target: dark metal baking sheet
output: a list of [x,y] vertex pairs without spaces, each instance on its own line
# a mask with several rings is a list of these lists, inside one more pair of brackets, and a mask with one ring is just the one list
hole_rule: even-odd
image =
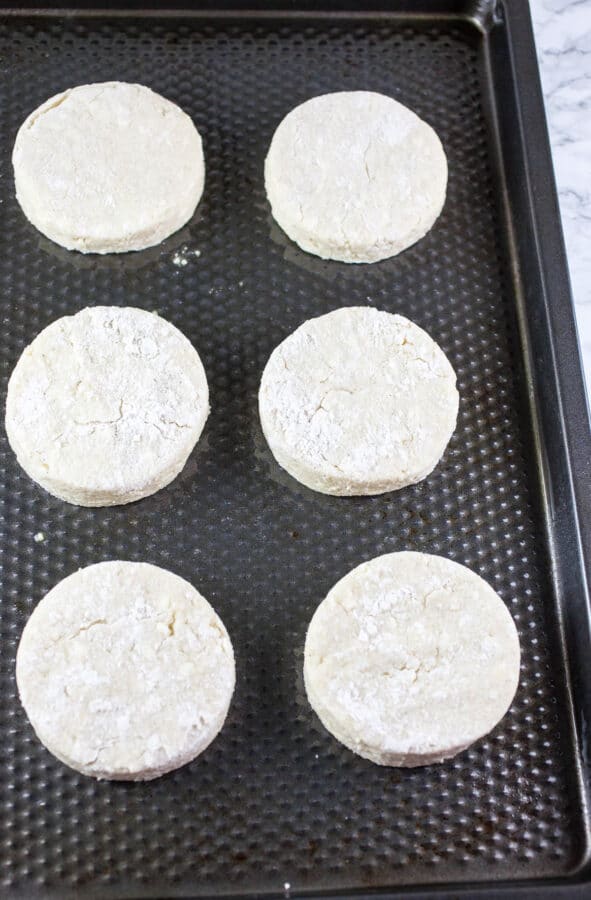
[[[23,347],[52,319],[90,304],[129,304],[157,311],[181,328],[202,354],[211,387],[212,412],[203,441],[173,486],[128,508],[78,510],[47,496],[18,469],[2,433],[2,588],[0,606],[0,895],[9,898],[98,898],[369,894],[507,895],[587,896],[590,687],[589,658],[590,442],[572,311],[527,3],[459,2],[323,3],[323,12],[302,4],[205,4],[180,11],[4,10],[0,18],[0,362],[3,387]],[[197,585],[221,613],[235,644],[239,682],[227,725],[212,747],[194,764],[148,785],[95,783],[58,764],[37,742],[15,697],[14,654],[24,622],[45,591],[76,567],[112,557],[150,561],[171,569]],[[475,569],[499,591],[518,624],[523,652],[521,683],[512,710],[493,733],[448,764],[407,771],[376,767],[344,750],[321,728],[304,701],[300,675],[304,635],[312,612],[333,583],[356,564],[382,552],[413,548],[447,555]],[[304,490],[276,467],[261,437],[255,400],[262,367],[275,344],[305,319],[342,305],[367,304],[407,315],[433,334],[456,368],[462,398],[458,428],[440,467],[422,484],[380,498],[330,499]],[[124,257],[96,258],[67,253],[41,237],[25,220],[15,202],[9,156],[16,131],[25,116],[46,97],[73,84],[110,79],[140,81],[177,102],[193,117],[204,137],[207,167],[206,193],[194,221],[160,248]],[[451,163],[448,198],[441,218],[426,238],[392,261],[361,267],[321,262],[292,246],[270,221],[261,168],[273,129],[292,106],[321,91],[360,88],[382,91],[407,103],[438,130]]]

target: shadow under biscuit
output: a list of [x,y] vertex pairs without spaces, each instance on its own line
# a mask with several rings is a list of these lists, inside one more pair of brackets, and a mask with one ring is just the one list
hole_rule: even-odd
[[[82,253],[76,250],[69,250],[40,234],[38,245],[40,250],[57,261],[68,265],[77,270],[107,270],[125,272],[137,271],[153,264],[164,261],[169,257],[171,264],[181,272],[191,254],[195,257],[199,255],[193,230],[202,217],[201,211],[197,210],[189,222],[179,230],[157,245],[142,250],[101,254],[95,253]],[[182,249],[184,253],[178,253]]]

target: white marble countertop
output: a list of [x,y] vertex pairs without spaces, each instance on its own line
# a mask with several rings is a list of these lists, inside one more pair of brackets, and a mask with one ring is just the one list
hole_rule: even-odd
[[530,0],[544,95],[572,287],[589,398],[591,398],[591,0]]

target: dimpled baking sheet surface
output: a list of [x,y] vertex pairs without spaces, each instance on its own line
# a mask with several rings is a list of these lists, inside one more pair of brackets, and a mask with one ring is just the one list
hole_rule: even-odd
[[[427,14],[304,14],[207,12],[178,14],[14,13],[0,17],[0,275],[2,391],[22,349],[53,319],[96,304],[131,305],[156,312],[176,325],[197,347],[208,374],[212,410],[202,441],[172,486],[134,505],[108,509],[79,509],[46,495],[19,469],[2,430],[2,555],[0,711],[1,896],[111,898],[356,892],[424,885],[483,885],[565,879],[581,867],[586,851],[586,825],[562,616],[539,461],[540,432],[532,408],[520,313],[521,252],[508,227],[505,175],[493,100],[490,30],[504,24],[474,20],[459,11],[438,15]],[[149,561],[187,578],[209,599],[228,627],[236,652],[237,688],[226,726],[199,760],[159,780],[145,784],[97,783],[62,766],[37,741],[17,698],[13,664],[21,631],[34,606],[54,584],[80,566],[112,558]],[[355,565],[376,555],[405,549],[443,554],[474,569],[498,591],[516,620],[522,647],[521,681],[513,707],[493,733],[447,764],[410,770],[380,768],[347,752],[320,725],[305,701],[301,673],[306,625],[329,588]],[[304,489],[277,467],[262,437],[257,414],[257,389],[264,364],[274,347],[304,320],[341,306],[362,304],[403,314],[422,326],[440,344],[457,371],[461,398],[457,431],[435,473],[414,487],[374,498],[332,499]],[[18,125],[44,99],[72,85],[103,80],[138,81],[177,103],[193,118],[204,139],[207,174],[203,200],[189,225],[158,248],[127,256],[87,257],[60,249],[28,224],[15,201],[10,155]],[[327,263],[302,252],[272,223],[263,185],[263,162],[274,129],[288,111],[311,95],[346,89],[377,90],[406,103],[438,131],[449,159],[449,194],[441,217],[426,238],[396,258],[369,267]]]

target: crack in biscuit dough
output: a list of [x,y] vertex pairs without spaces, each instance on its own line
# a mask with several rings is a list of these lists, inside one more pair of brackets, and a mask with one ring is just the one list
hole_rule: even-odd
[[75,87],[51,98],[28,116],[17,135],[12,156],[17,199],[28,220],[47,237],[68,249],[88,253],[107,253],[139,250],[158,244],[185,224],[192,216],[203,192],[205,169],[201,138],[191,119],[179,107],[142,85],[117,82],[106,82]]
[[9,380],[6,410],[6,429],[11,446],[25,472],[52,494],[71,503],[86,506],[108,506],[132,502],[153,493],[170,483],[180,473],[202,432],[209,411],[207,378],[198,353],[177,328],[154,314],[134,308],[92,307],[53,322],[24,350]]
[[413,552],[399,552],[378,557],[355,568],[335,585],[316,611],[309,626],[305,646],[304,679],[309,702],[329,732],[355,753],[381,765],[410,767],[439,762],[456,755],[495,727],[509,708],[518,686],[520,659],[519,639],[513,620],[502,600],[484,580],[467,568],[443,557]]
[[177,768],[196,758],[214,739],[226,719],[235,684],[235,666],[232,646],[224,625],[209,603],[185,580],[161,568],[143,563],[108,561],[84,568],[64,579],[41,600],[26,625],[17,651],[16,676],[21,701],[39,739],[53,755],[74,769],[99,779],[148,780]]
[[459,399],[454,371],[440,347],[420,328],[404,317],[366,307],[342,308],[304,323],[274,350],[264,370],[259,391],[259,409],[263,432],[278,463],[292,476],[316,491],[337,495],[373,495],[401,488],[425,478],[439,461],[455,428]]
[[447,160],[440,141],[434,130],[409,109],[395,100],[374,92],[357,91],[333,93],[312,98],[292,110],[279,125],[273,137],[265,164],[265,185],[273,216],[284,232],[304,250],[323,258],[352,263],[371,263],[396,255],[425,235],[439,216],[445,200],[447,180]]

